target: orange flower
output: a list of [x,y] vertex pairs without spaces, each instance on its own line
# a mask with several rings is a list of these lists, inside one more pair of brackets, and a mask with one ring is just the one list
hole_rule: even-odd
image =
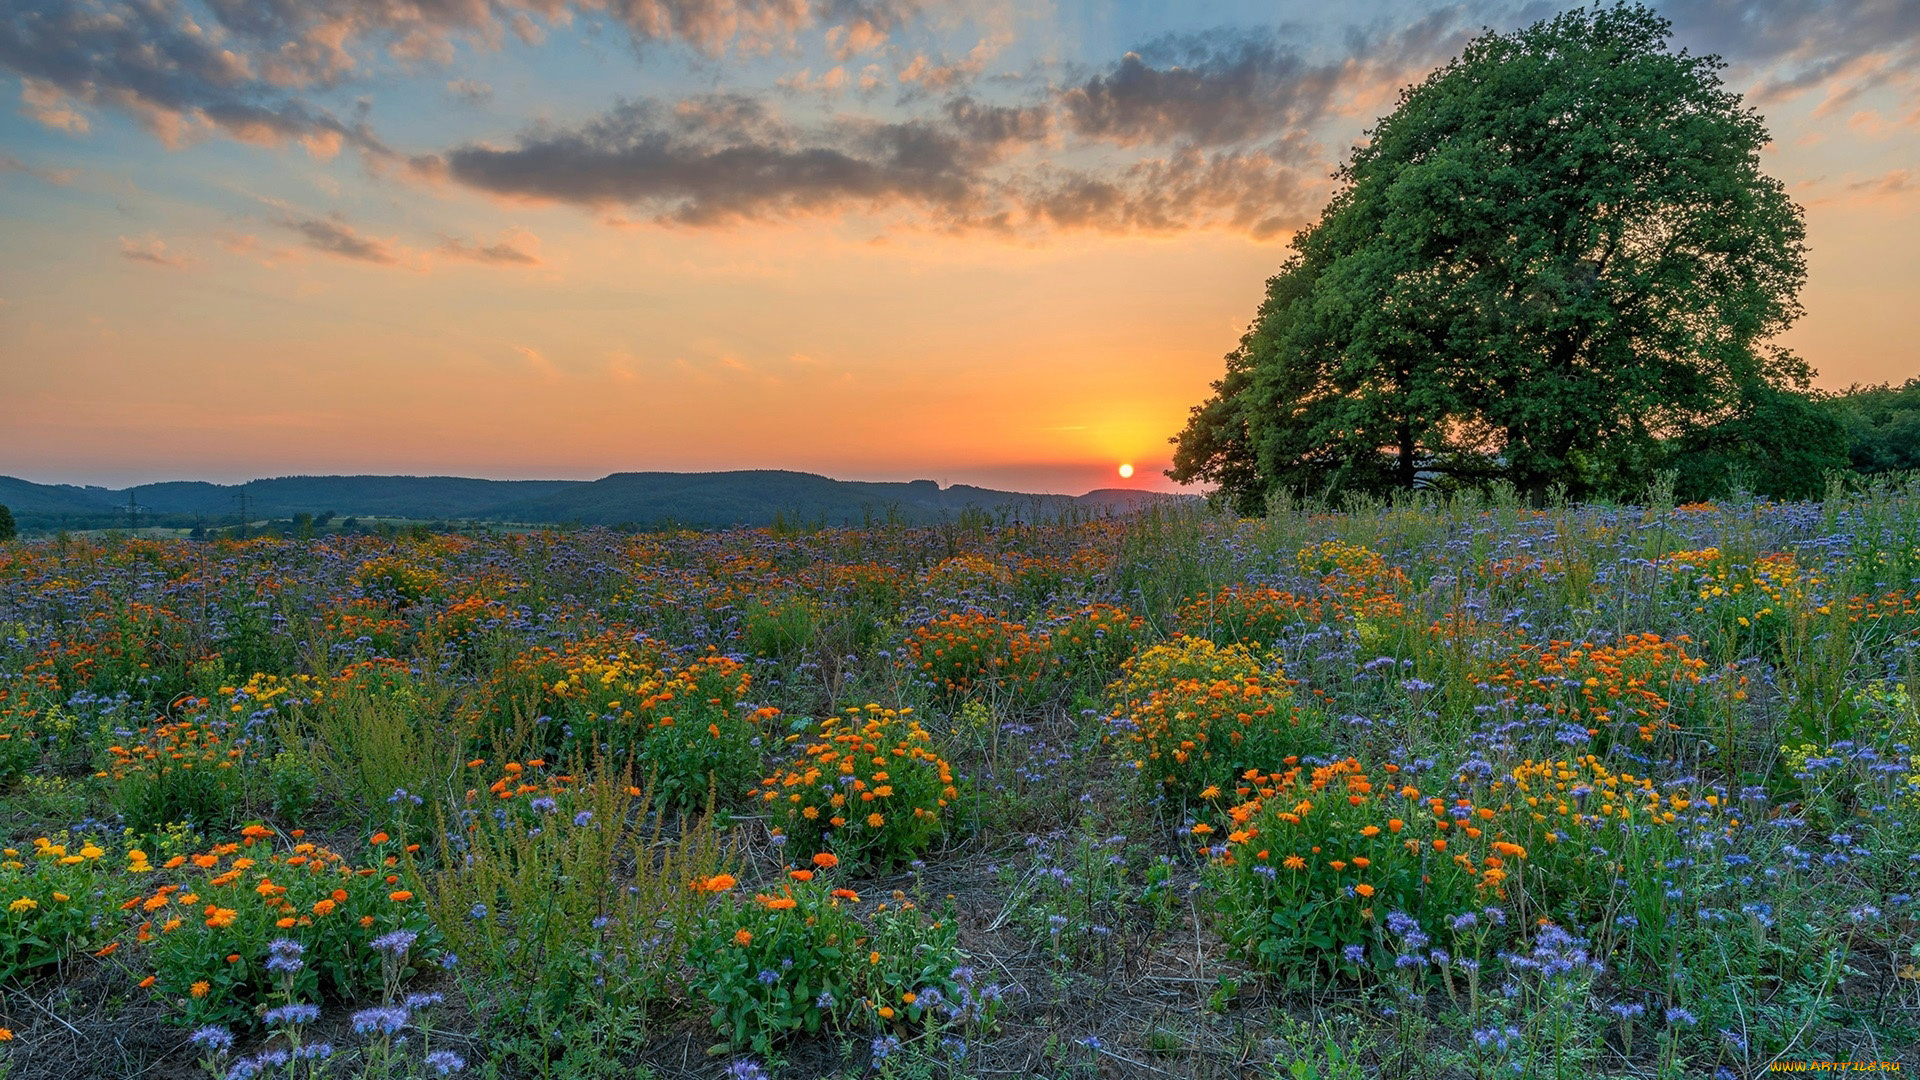
[[867,825],[871,828],[879,828],[883,827],[885,823],[885,817],[881,814],[876,812],[869,814],[866,820]]
[[93,953],[95,957],[104,957],[112,955],[119,947],[120,943],[116,941],[109,944]]
[[153,975],[149,975],[139,982],[138,987],[142,989],[147,989],[152,987],[157,981],[157,977]]
[[1337,872],[1344,871],[1347,865],[1346,861],[1340,860],[1331,860],[1328,865]]
[[376,846],[383,845],[389,842],[390,837],[385,831],[374,833],[371,839],[371,843]]
[[811,881],[814,875],[811,870],[799,869],[789,871],[789,876],[794,880],[802,882],[807,882]]
[[404,903],[413,900],[413,892],[406,890],[399,890],[394,892],[390,893],[390,900],[397,903]]
[[1432,841],[1434,850],[1439,851],[1445,851],[1447,846],[1447,841],[1443,839],[1437,838]]
[[699,891],[714,893],[727,891],[735,887],[737,881],[732,875],[723,873],[707,878],[697,880],[691,883],[691,887]]
[[1362,836],[1370,838],[1378,835],[1380,831],[1379,827],[1374,825],[1367,825],[1360,830]]
[[812,856],[812,861],[815,866],[824,869],[830,869],[836,867],[839,862],[838,857],[825,851]]
[[1400,832],[1404,826],[1404,821],[1397,818],[1389,819],[1388,825],[1389,831],[1396,834]]
[[843,888],[837,888],[832,891],[831,896],[838,899],[843,899],[851,902],[858,903],[860,899],[857,893],[851,889]]
[[749,945],[753,938],[752,933],[746,929],[743,928],[736,931],[733,938],[735,944],[743,947]]
[[226,958],[226,962],[231,965],[240,962],[241,956],[236,953],[234,954],[229,954]]
[[1369,884],[1362,883],[1354,886],[1355,892],[1363,898],[1370,898],[1374,895],[1375,889]]
[[1283,862],[1283,866],[1289,870],[1300,870],[1305,868],[1305,861],[1301,856],[1297,855],[1289,855]]
[[203,998],[210,992],[210,983],[205,980],[198,980],[191,985],[190,990],[190,995],[196,999]]
[[313,905],[313,913],[318,916],[325,916],[330,914],[334,911],[336,906],[335,902],[330,899],[323,898]]
[[896,1012],[889,1006],[881,1006],[878,1011],[879,1015],[884,1019],[890,1020],[894,1018]]

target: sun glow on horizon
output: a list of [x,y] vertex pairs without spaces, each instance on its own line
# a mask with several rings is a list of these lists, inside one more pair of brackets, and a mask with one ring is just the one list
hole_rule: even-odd
[[1123,479],[1130,479],[1134,474],[1134,468],[1132,464],[1128,463],[1122,463],[1118,468],[1118,474]]

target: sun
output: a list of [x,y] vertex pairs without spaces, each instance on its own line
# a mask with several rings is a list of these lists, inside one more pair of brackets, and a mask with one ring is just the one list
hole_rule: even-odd
[[1121,463],[1118,468],[1118,473],[1120,477],[1124,479],[1131,478],[1134,473],[1134,467],[1129,463]]

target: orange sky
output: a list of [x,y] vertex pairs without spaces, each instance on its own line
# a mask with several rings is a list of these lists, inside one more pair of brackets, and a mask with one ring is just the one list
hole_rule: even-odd
[[[451,30],[448,57],[400,62],[367,31],[366,50],[394,67],[362,87],[345,77],[302,90],[344,119],[357,89],[378,102],[340,150],[327,137],[226,128],[216,101],[163,118],[117,105],[97,68],[75,90],[40,68],[15,78],[23,106],[0,125],[0,290],[0,473],[36,480],[103,483],[343,472],[582,477],[634,469],[794,468],[850,479],[932,479],[1074,493],[1098,486],[1167,487],[1168,444],[1250,318],[1289,233],[1247,215],[1268,201],[1297,222],[1325,201],[1328,170],[1400,83],[1436,63],[1471,26],[1440,33],[1403,65],[1356,72],[1354,58],[1326,62],[1312,103],[1284,82],[1329,46],[1244,47],[1260,26],[1225,10],[1196,28],[1022,16],[988,4],[963,20],[887,27],[882,43],[835,65],[854,31],[815,19],[761,52],[695,27],[640,54],[553,23],[539,42],[476,49]],[[1811,251],[1805,317],[1786,339],[1832,388],[1920,375],[1907,309],[1920,277],[1920,180],[1904,171],[1920,144],[1912,86],[1897,79],[1766,89],[1817,53],[1792,51],[1730,71],[1735,88],[1756,90],[1778,139],[1766,165],[1806,207]],[[462,168],[578,149],[631,117],[609,102],[680,101],[646,120],[670,128],[719,93],[763,97],[752,114],[673,138],[750,140],[785,153],[816,137],[853,159],[843,187],[753,190],[714,210],[700,188],[608,198],[574,194],[577,164],[533,180]],[[925,132],[961,100],[1057,110],[1023,143],[998,143],[951,167],[976,186],[959,194],[881,137]],[[1075,110],[1128,75],[1119,53],[1189,32],[1201,44],[1141,71],[1199,75],[1139,121]],[[1236,102],[1205,97],[1207,66],[1267,73],[1276,128],[1218,129]],[[835,71],[879,70],[886,92],[792,90]],[[1065,176],[1125,186],[1122,204],[1064,204]],[[933,60],[970,69],[936,90],[922,85]],[[574,53],[599,58],[586,76],[547,71]],[[622,131],[621,154],[659,133]],[[1182,154],[1209,171],[1182,178]]]

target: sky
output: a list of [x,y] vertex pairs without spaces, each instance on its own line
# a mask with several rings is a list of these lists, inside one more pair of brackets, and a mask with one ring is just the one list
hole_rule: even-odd
[[[1243,333],[1294,231],[1318,217],[1339,164],[1394,100],[1484,30],[1516,30],[1567,5],[1517,2],[1013,2],[949,0],[8,0],[0,20],[0,475],[99,485],[342,472],[591,479],[615,471],[788,468],[865,481],[921,479],[1067,494],[1114,486],[1168,489],[1169,442]],[[1725,58],[1724,80],[1764,114],[1774,138],[1762,162],[1805,209],[1810,249],[1803,318],[1783,337],[1830,389],[1920,376],[1911,317],[1920,277],[1920,4],[1912,0],[1669,0],[1675,47]]]

